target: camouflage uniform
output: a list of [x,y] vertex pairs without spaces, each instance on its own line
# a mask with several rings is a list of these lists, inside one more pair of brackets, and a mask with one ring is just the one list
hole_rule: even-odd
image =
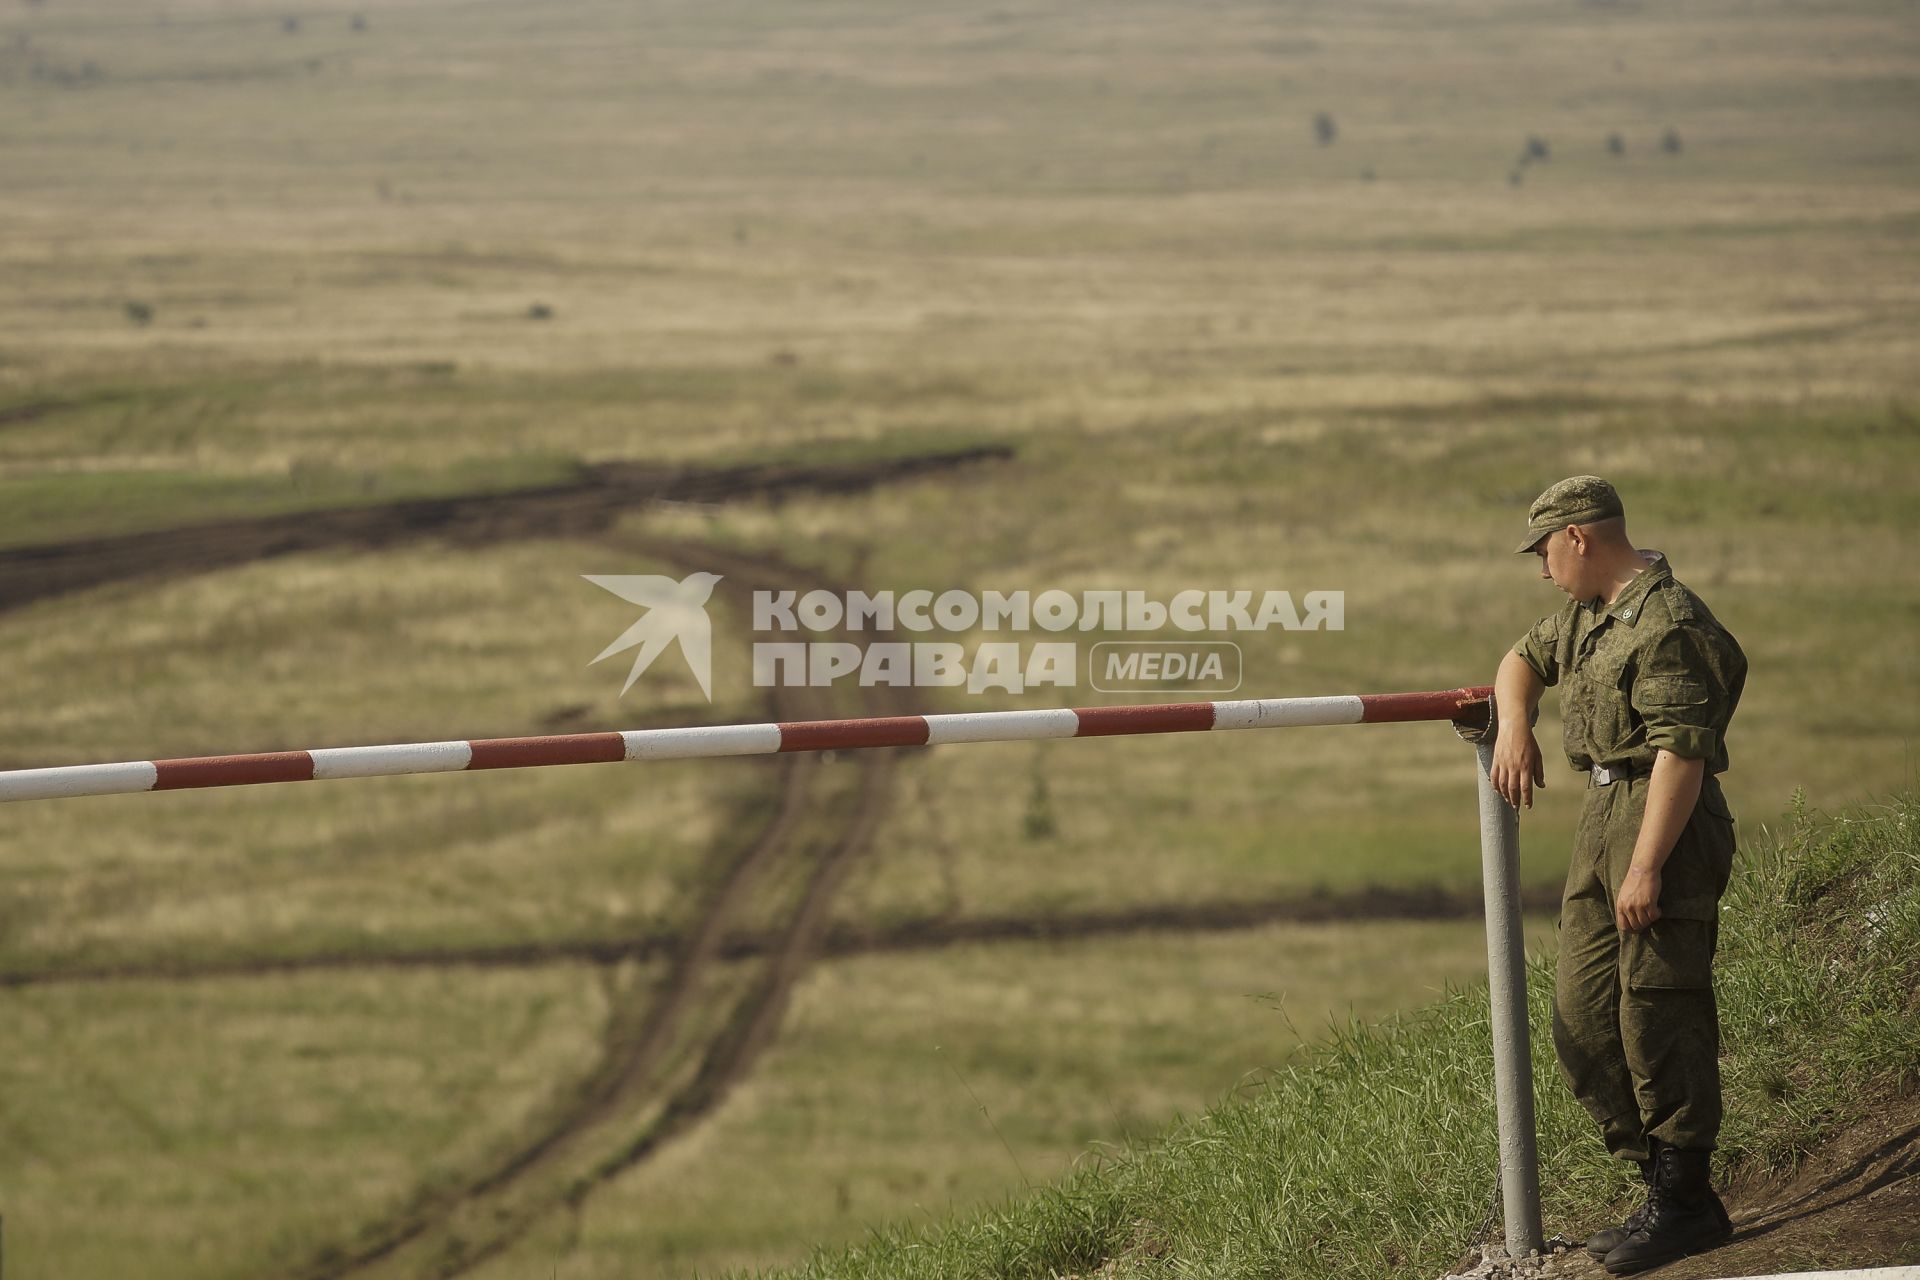
[[[1745,684],[1746,660],[1739,646],[1696,595],[1675,580],[1664,556],[1657,556],[1611,603],[1574,601],[1536,625],[1513,649],[1550,686],[1561,685],[1566,754],[1573,769],[1589,774],[1562,903],[1553,1027],[1556,1052],[1569,1086],[1600,1127],[1608,1149],[1622,1159],[1647,1160],[1650,1137],[1682,1148],[1713,1148],[1721,1120],[1717,1012],[1711,983],[1719,899],[1728,882],[1734,850],[1734,821],[1716,777],[1728,764],[1724,736]],[[1660,918],[1643,933],[1622,933],[1616,927],[1615,898],[1630,863],[1646,803],[1649,771],[1661,749],[1707,762],[1699,799],[1661,872]],[[1629,775],[1602,785],[1590,772],[1595,765]]]

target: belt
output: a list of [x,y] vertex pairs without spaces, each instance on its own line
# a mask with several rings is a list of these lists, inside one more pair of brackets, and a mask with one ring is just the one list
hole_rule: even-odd
[[1593,765],[1590,770],[1590,785],[1598,787],[1607,786],[1614,782],[1646,776],[1649,770],[1630,763],[1609,766]]

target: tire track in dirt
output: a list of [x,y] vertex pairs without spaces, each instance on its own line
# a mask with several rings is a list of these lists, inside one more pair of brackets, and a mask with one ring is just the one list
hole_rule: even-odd
[[376,551],[423,539],[442,539],[467,548],[538,538],[600,536],[628,511],[662,501],[713,503],[748,497],[775,497],[796,492],[854,493],[897,480],[1014,456],[1011,447],[990,445],[839,465],[766,464],[700,468],[611,463],[582,466],[574,479],[557,484],[496,492],[416,499],[217,521],[122,535],[0,549],[0,613],[39,600],[115,582],[229,568],[287,554],[338,549]]
[[[710,854],[705,881],[711,886],[683,935],[663,945],[669,968],[658,984],[613,990],[596,1062],[536,1131],[455,1182],[420,1192],[389,1217],[364,1226],[351,1240],[326,1246],[289,1273],[304,1280],[331,1280],[390,1268],[420,1274],[426,1266],[400,1266],[420,1252],[449,1253],[446,1242],[433,1239],[475,1205],[504,1198],[520,1184],[565,1161],[578,1137],[621,1119],[642,1106],[699,992],[703,976],[712,965],[727,921],[740,910],[769,869],[790,847],[818,762],[792,756],[779,761],[778,801],[774,814],[743,849],[723,838]],[[785,689],[770,690],[770,713],[780,719],[797,713]],[[739,578],[737,563],[727,588],[743,602],[749,589]]]
[[[451,1186],[420,1195],[390,1219],[365,1229],[350,1244],[324,1249],[294,1274],[306,1280],[396,1275],[454,1277],[507,1250],[551,1212],[582,1202],[597,1186],[643,1160],[714,1109],[774,1040],[794,986],[814,952],[834,891],[871,841],[890,791],[894,765],[891,751],[854,753],[859,779],[846,814],[814,795],[825,762],[818,755],[785,758],[780,810],[745,855],[729,868],[672,958],[668,974],[654,991],[628,990],[610,1013],[598,1064],[544,1128],[482,1170]],[[699,1058],[688,1079],[675,1080],[672,1059],[718,964],[728,921],[746,909],[810,833],[815,836],[812,866],[773,946],[760,950],[761,971],[703,1046],[688,1046]],[[754,590],[794,586],[804,575],[785,561],[698,544],[631,538],[607,543],[618,551],[722,573],[722,588],[743,611]],[[831,711],[833,691],[777,687],[771,690],[775,719],[811,718]],[[868,714],[903,714],[919,708],[917,690],[878,688],[862,690]]]
[[[1159,904],[1071,913],[999,914],[909,920],[880,928],[834,923],[821,931],[814,951],[823,958],[931,950],[991,942],[1065,942],[1130,934],[1229,932],[1279,923],[1359,923],[1410,920],[1463,920],[1483,918],[1483,902],[1477,891],[1435,886],[1368,886],[1353,891]],[[238,956],[182,965],[148,962],[0,973],[0,988],[136,980],[191,981],[331,970],[435,968],[522,968],[564,963],[612,964],[668,958],[683,941],[677,934],[658,933],[626,937],[373,952],[344,950],[275,957]],[[721,962],[765,957],[784,943],[781,936],[763,932],[735,932],[721,938],[712,954]],[[1550,912],[1559,906],[1560,891],[1548,885],[1522,890],[1523,911]]]
[[859,857],[868,851],[891,788],[892,762],[884,759],[864,765],[852,824],[841,838],[821,853],[795,912],[768,955],[769,962],[728,1021],[708,1043],[691,1078],[669,1095],[656,1115],[627,1142],[604,1157],[566,1187],[564,1192],[515,1216],[492,1215],[493,1233],[478,1242],[461,1238],[456,1247],[443,1253],[429,1273],[441,1280],[460,1275],[509,1250],[550,1213],[563,1208],[578,1209],[597,1188],[639,1164],[697,1124],[720,1105],[775,1040],[790,1003],[792,991],[817,953],[817,937],[834,893]]
[[44,397],[0,406],[0,428],[32,424],[52,415],[97,406],[131,402],[142,397],[132,391],[103,391],[85,395],[65,397]]

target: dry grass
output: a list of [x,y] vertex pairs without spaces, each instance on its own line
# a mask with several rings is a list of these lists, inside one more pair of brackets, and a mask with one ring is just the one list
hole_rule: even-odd
[[[1591,468],[1622,483],[1640,533],[1713,603],[1754,659],[1728,789],[1750,827],[1800,785],[1833,806],[1906,783],[1915,731],[1916,279],[1915,25],[1901,4],[1520,5],[1192,6],[1125,0],[1090,16],[1030,0],[936,13],[860,2],[470,5],[438,0],[302,9],[297,30],[239,0],[47,0],[0,14],[0,543],[10,546],[210,517],[548,481],[577,461],[813,458],[993,436],[1019,444],[1018,462],[876,493],[637,515],[642,530],[773,550],[870,587],[1345,589],[1348,631],[1248,642],[1248,694],[1452,686],[1487,677],[1500,650],[1559,599],[1502,549],[1525,501],[1556,476]],[[1017,1183],[997,1142],[958,1111],[932,1136],[918,1047],[880,1046],[866,1076],[858,1034],[907,1028],[997,1058],[981,1077],[1058,1113],[1015,1142],[1038,1179],[1091,1139],[1154,1126],[1287,1051],[1242,1017],[1268,935],[829,966],[817,973],[767,1071],[712,1128],[590,1203],[572,1268],[678,1270],[784,1255],[910,1204],[976,1201]],[[372,782],[15,808],[0,838],[0,955],[13,967],[621,934],[677,921],[694,861],[724,825],[762,811],[767,776],[731,762]],[[719,628],[715,708],[669,663],[619,701],[617,671],[584,666],[627,617],[576,575],[650,567],[554,544],[291,559],[157,586],[115,587],[0,615],[6,764],[759,717],[738,625]],[[552,973],[454,991],[318,976],[277,987],[242,1074],[155,1031],[177,1016],[211,1039],[248,1022],[226,989],[15,993],[25,1027],[42,1008],[84,1035],[10,1042],[0,1104],[9,1223],[66,1274],[120,1274],[173,1221],[214,1242],[189,1270],[227,1275],[336,1231],[302,1215],[334,1194],[364,1126],[328,1118],[327,1088],[383,1093],[415,1058],[476,1081],[507,1062],[478,1027],[557,1009],[552,1079],[592,1017]],[[1380,881],[1472,881],[1475,853],[1465,750],[1441,728],[940,750],[908,765],[909,792],[836,905],[843,921],[1188,900]],[[140,1109],[225,1084],[320,1108],[251,1196],[119,1210],[114,1231],[76,1233],[58,1213],[167,1183],[138,1115],[76,1103],[66,1081],[124,1067]],[[395,1085],[391,1105],[422,1120],[377,1153],[381,1195],[500,1132],[436,1110],[437,1075]],[[1275,948],[1325,943],[1327,995],[1364,985],[1369,1014],[1425,997],[1380,947],[1395,931],[1274,935]],[[185,1104],[162,1121],[194,1178],[249,1178],[250,1137]],[[1217,982],[1188,1016],[1102,1022],[1117,974],[1137,993],[1165,971]],[[1528,879],[1554,880],[1578,794],[1562,771],[1524,827]],[[1090,1062],[1131,1099],[1123,1125],[1041,1083]],[[385,1036],[391,1053],[311,1071],[294,1049]],[[1056,834],[1029,840],[1022,820],[1033,773],[1046,777]],[[305,1033],[290,1024],[351,997],[364,1020]],[[968,1003],[999,985],[1037,993],[1018,1018]],[[851,1204],[773,1151],[831,1162]],[[1507,184],[1522,139],[1539,133],[1554,155]],[[662,1197],[711,1230],[649,1222]],[[759,1170],[762,1196],[728,1208],[730,1183]],[[1473,968],[1467,937],[1421,941]],[[1338,118],[1336,146],[1313,145],[1316,110]],[[865,1118],[860,1145],[812,1143]]]

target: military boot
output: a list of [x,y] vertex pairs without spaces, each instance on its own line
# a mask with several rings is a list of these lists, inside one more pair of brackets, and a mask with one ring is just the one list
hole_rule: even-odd
[[[1641,1205],[1628,1214],[1623,1225],[1604,1229],[1587,1239],[1584,1246],[1587,1253],[1597,1260],[1604,1260],[1607,1254],[1643,1225],[1648,1210],[1644,1198]],[[1650,1157],[1636,1162],[1640,1171],[1642,1180],[1649,1194],[1653,1183],[1657,1152],[1660,1144],[1657,1139],[1649,1139]]]
[[1662,1144],[1656,1152],[1654,1178],[1643,1223],[1604,1257],[1603,1264],[1611,1275],[1634,1274],[1692,1254],[1704,1252],[1725,1243],[1732,1235],[1731,1219],[1710,1185],[1711,1150],[1678,1148]]

